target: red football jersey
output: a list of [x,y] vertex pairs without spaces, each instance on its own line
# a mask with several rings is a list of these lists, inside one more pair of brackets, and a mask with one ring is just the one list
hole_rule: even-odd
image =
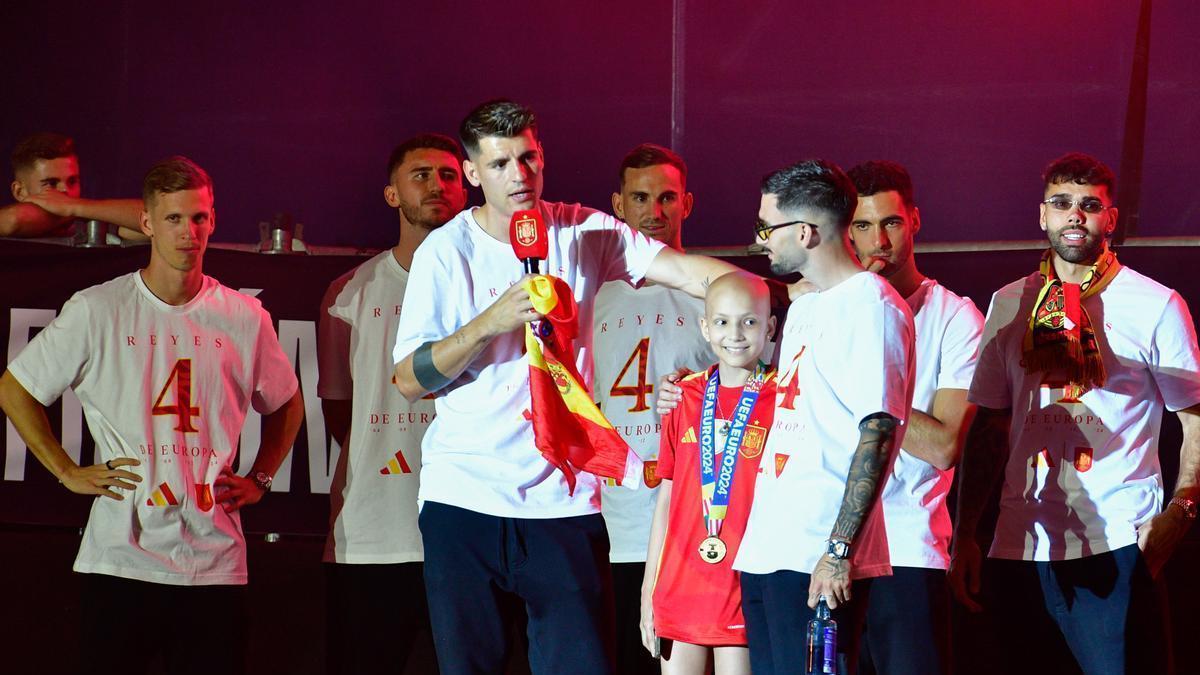
[[[682,380],[683,398],[676,410],[663,418],[658,465],[659,476],[673,481],[668,522],[653,598],[655,631],[660,637],[707,646],[743,646],[747,644],[738,573],[731,568],[745,530],[767,432],[772,425],[775,399],[775,372],[770,373],[749,418],[736,466],[728,511],[719,536],[728,549],[723,561],[713,564],[702,561],[699,553],[700,543],[707,535],[701,501],[699,436],[703,397],[710,370]],[[731,420],[741,395],[742,387],[719,387],[717,427],[723,426],[722,420]],[[717,433],[715,462],[718,473],[725,437]]]

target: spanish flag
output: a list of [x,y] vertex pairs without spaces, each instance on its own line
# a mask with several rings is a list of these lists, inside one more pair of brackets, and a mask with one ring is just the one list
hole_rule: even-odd
[[[574,492],[576,471],[586,471],[622,484],[629,475],[641,475],[640,461],[595,405],[574,364],[573,342],[578,330],[577,308],[570,287],[561,279],[545,274],[528,279],[524,285],[536,310],[546,318],[534,324],[527,325],[525,340],[530,369],[531,415],[536,446],[545,459],[564,473],[570,493]],[[636,488],[636,480],[627,482]]]

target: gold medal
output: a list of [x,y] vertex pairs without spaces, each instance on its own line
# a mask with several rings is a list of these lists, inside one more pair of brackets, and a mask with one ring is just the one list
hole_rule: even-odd
[[727,551],[727,546],[721,539],[716,536],[709,536],[702,540],[698,549],[701,558],[705,563],[714,564],[720,563],[726,557]]

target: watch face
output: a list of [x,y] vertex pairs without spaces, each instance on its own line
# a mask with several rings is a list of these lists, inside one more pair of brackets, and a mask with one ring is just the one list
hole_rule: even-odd
[[837,559],[845,559],[849,557],[849,546],[847,542],[838,540],[832,540],[828,542],[828,555]]

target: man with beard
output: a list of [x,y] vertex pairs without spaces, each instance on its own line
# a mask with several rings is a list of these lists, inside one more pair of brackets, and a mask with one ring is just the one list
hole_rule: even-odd
[[[961,468],[959,510],[954,537],[950,582],[954,594],[971,609],[984,609],[995,619],[995,633],[1007,648],[997,655],[1003,672],[1167,672],[1164,631],[1152,581],[1195,518],[1200,491],[1200,351],[1189,309],[1180,294],[1120,264],[1106,241],[1117,223],[1113,172],[1096,158],[1073,152],[1052,162],[1045,171],[1040,223],[1050,242],[1038,271],[995,292],[989,309],[982,348],[968,398],[979,407],[968,436]],[[1183,429],[1179,479],[1164,510],[1157,437],[1164,408],[1178,413]],[[982,511],[1001,475],[1000,513],[987,562],[983,561],[976,533]]]
[[803,609],[826,601],[839,625],[838,653],[854,673],[866,579],[890,573],[887,540],[876,500],[897,448],[901,445],[913,395],[913,318],[903,298],[878,275],[865,272],[848,250],[846,237],[857,202],[855,186],[837,166],[821,160],[808,160],[776,171],[764,178],[756,234],[766,248],[774,274],[800,273],[819,290],[793,300],[780,340],[780,363],[775,418],[768,437],[745,535],[733,567],[741,572],[742,601],[754,674],[796,672],[805,661],[806,624],[811,614]]
[[418,633],[428,634],[429,624],[422,569],[423,549],[417,522],[417,496],[421,463],[420,442],[435,413],[432,400],[406,401],[391,383],[391,355],[414,252],[428,234],[465,207],[466,195],[461,176],[462,154],[455,140],[440,134],[420,134],[400,144],[391,154],[384,197],[400,218],[398,243],[333,282],[324,297],[321,310],[318,390],[327,427],[342,448],[331,488],[330,532],[326,541],[328,669],[330,673],[381,673],[402,671]]
[[[606,417],[644,462],[643,485],[633,492],[606,480],[602,486],[601,509],[609,535],[617,625],[617,673],[659,673],[659,666],[642,647],[638,628],[641,602],[650,525],[660,481],[656,472],[661,418],[653,408],[654,380],[659,374],[682,366],[690,370],[702,370],[714,357],[697,325],[704,311],[704,302],[680,291],[647,282],[636,288],[620,280],[605,283],[597,294],[594,327],[595,397]],[[615,215],[638,231],[681,252],[681,226],[692,210],[694,196],[686,190],[687,166],[676,152],[647,142],[632,149],[621,162],[618,191],[611,196]]]
[[883,507],[893,574],[872,581],[866,627],[860,651],[860,672],[925,675],[949,672],[949,595],[944,574],[949,565],[949,544],[952,527],[946,503],[965,433],[975,409],[966,396],[975,364],[983,318],[972,301],[957,295],[921,273],[913,256],[914,238],[921,226],[920,213],[914,202],[912,180],[903,166],[889,161],[868,161],[847,172],[858,192],[858,203],[849,231],[850,241],[864,267],[881,275],[903,297],[914,315],[916,371],[913,403],[903,444],[880,498]]

